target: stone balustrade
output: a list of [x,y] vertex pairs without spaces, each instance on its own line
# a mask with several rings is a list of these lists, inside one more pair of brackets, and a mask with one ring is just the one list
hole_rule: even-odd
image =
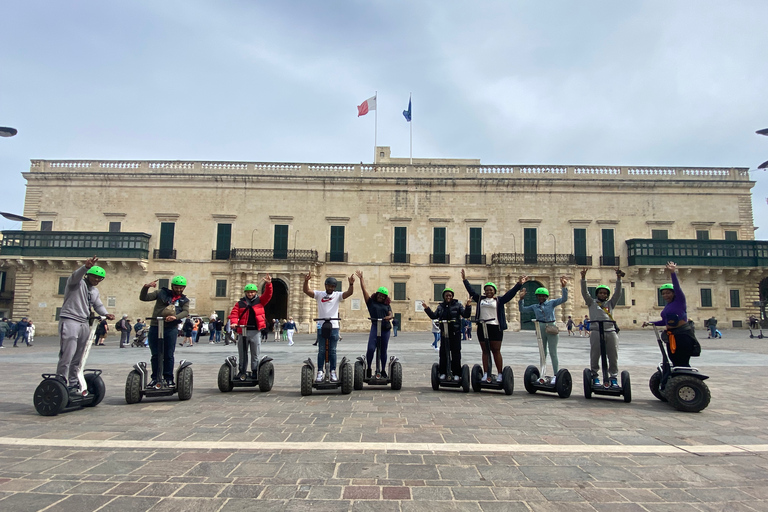
[[171,161],[113,161],[91,160],[33,160],[28,177],[33,177],[37,173],[70,175],[97,173],[106,177],[112,174],[118,175],[171,174],[179,176],[212,175],[230,176],[234,175],[320,177],[375,178],[418,178],[539,179],[624,179],[657,181],[661,180],[750,181],[749,170],[745,168],[652,167],[604,166],[516,165],[435,165],[415,164],[411,165],[383,163],[369,164],[296,163]]

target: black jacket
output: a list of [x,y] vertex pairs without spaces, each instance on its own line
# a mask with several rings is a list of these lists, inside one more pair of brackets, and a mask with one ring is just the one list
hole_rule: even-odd
[[455,320],[449,326],[454,333],[459,333],[461,328],[461,317],[468,318],[471,316],[471,308],[465,308],[461,302],[456,299],[452,299],[450,303],[446,304],[445,302],[440,303],[434,312],[428,307],[424,308],[425,313],[432,319],[439,320]]
[[[513,288],[507,291],[504,295],[495,297],[497,301],[497,314],[496,318],[499,324],[500,330],[503,331],[508,327],[506,322],[504,305],[512,300],[516,294],[522,287],[518,282]],[[480,309],[479,304],[481,296],[471,288],[469,281],[465,279],[463,282],[466,289],[477,305],[476,309],[475,320],[479,319]]]

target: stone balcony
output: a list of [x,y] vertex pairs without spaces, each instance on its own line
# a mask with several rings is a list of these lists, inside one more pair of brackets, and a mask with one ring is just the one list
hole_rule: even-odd
[[768,267],[768,241],[744,240],[727,241],[723,240],[683,240],[631,239],[626,241],[629,266],[664,266],[669,261],[673,261],[680,266],[725,267]]

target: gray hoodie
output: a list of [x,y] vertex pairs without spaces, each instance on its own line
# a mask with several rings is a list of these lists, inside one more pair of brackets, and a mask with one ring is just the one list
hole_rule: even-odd
[[[582,295],[588,307],[590,321],[604,321],[608,322],[613,321],[613,311],[617,304],[621,296],[622,284],[621,278],[617,276],[616,287],[613,294],[609,300],[602,302],[592,298],[589,294],[586,279],[581,279],[581,289]],[[604,332],[614,331],[614,325],[610,324],[603,324]],[[598,330],[597,323],[595,329],[589,328],[596,333]]]
[[64,318],[74,320],[82,323],[87,322],[91,307],[99,314],[103,316],[109,314],[100,299],[99,292],[96,287],[90,286],[84,278],[87,270],[85,266],[81,266],[80,268],[76,269],[68,279],[66,285],[64,301],[60,313],[60,318]]

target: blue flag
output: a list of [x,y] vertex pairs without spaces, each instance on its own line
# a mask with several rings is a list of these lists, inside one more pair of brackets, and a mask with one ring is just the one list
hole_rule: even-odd
[[407,122],[411,122],[412,107],[411,106],[411,100],[409,97],[409,102],[408,109],[403,111],[403,114]]

